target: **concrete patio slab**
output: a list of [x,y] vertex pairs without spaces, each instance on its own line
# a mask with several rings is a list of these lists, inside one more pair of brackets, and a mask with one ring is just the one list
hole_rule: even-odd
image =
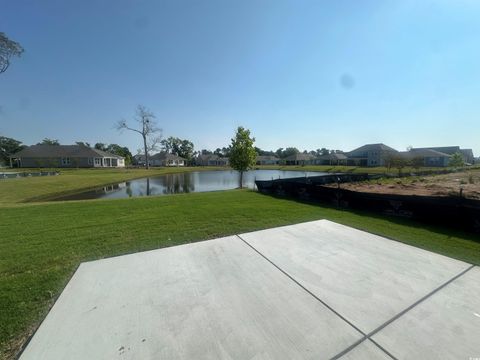
[[361,339],[362,335],[267,261],[236,236],[219,239],[85,263],[80,266],[21,356],[22,360],[33,359],[180,359],[329,359]]
[[422,359],[480,359],[480,268],[475,267],[421,303],[374,335],[373,339],[398,359],[410,359],[419,358],[420,353]]
[[342,360],[391,360],[392,358],[369,340],[365,340],[360,344],[344,355],[339,358]]
[[405,309],[470,266],[469,264],[446,257],[325,220],[306,223],[243,234],[239,236],[268,259],[359,329],[368,334]]

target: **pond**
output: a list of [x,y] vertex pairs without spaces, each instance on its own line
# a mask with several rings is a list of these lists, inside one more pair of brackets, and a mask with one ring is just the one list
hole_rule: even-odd
[[[77,194],[61,197],[53,200],[74,200],[89,199],[112,198],[123,198],[143,196],[212,191],[235,189],[239,186],[239,173],[232,170],[224,171],[204,171],[169,174],[132,180],[107,186]],[[253,188],[255,180],[268,180],[282,178],[317,176],[327,174],[322,172],[287,171],[275,170],[255,170],[244,173],[243,183],[244,187]]]

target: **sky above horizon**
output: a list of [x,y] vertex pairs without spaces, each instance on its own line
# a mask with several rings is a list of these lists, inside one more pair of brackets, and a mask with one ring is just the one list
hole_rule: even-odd
[[76,141],[114,143],[129,147],[134,154],[141,145],[141,136],[132,132],[118,132],[113,126],[120,118],[131,122],[137,105],[142,104],[155,113],[164,137],[173,136],[193,141],[196,150],[228,146],[236,128],[241,125],[250,129],[258,147],[267,150],[289,147],[312,150],[324,147],[348,151],[367,143],[384,143],[398,150],[414,147],[457,145],[473,149],[475,156],[480,156],[480,45],[480,2],[475,0],[321,1],[290,0],[192,1],[141,1],[111,0],[89,1],[16,0],[3,2],[0,14],[0,31],[26,48],[23,57],[14,59],[9,69],[0,76],[0,135],[14,138],[33,145],[46,137],[57,139],[63,144],[72,144]]

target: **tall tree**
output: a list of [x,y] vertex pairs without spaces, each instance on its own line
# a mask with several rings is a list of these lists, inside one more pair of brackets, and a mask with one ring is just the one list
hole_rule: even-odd
[[243,186],[243,173],[254,167],[256,162],[256,154],[254,146],[255,138],[250,138],[250,130],[246,129],[242,127],[238,127],[234,138],[231,139],[231,149],[229,158],[231,167],[236,170],[240,172],[240,188],[244,187]]
[[12,57],[17,56],[15,57],[20,57],[24,51],[23,47],[18,43],[8,38],[4,32],[0,32],[0,74],[6,71],[10,65],[10,61]]
[[40,143],[37,143],[37,145],[51,145],[56,146],[60,145],[59,140],[57,139],[44,138]]
[[95,149],[103,151],[107,151],[108,147],[108,145],[103,143],[96,143],[94,146]]
[[117,129],[121,131],[124,129],[139,133],[142,136],[146,168],[149,169],[149,152],[157,149],[161,141],[161,134],[162,130],[158,127],[155,120],[155,116],[152,112],[148,110],[142,105],[138,105],[136,111],[135,119],[133,120],[139,124],[139,128],[135,128],[128,126],[126,120],[120,120],[116,125]]
[[8,164],[11,155],[12,155],[20,151],[24,148],[25,148],[25,145],[22,145],[21,141],[15,140],[15,139],[2,136],[0,136],[0,163]]
[[287,147],[283,152],[283,157],[286,158],[286,157],[300,153],[300,152],[297,148],[293,147]]
[[108,152],[112,154],[124,157],[126,165],[128,165],[132,163],[132,155],[128,147],[123,147],[117,144],[109,144],[104,151]]
[[184,158],[188,161],[192,160],[194,153],[194,144],[190,141],[186,139],[181,139],[177,137],[170,137],[161,141],[162,150],[168,153],[176,155]]

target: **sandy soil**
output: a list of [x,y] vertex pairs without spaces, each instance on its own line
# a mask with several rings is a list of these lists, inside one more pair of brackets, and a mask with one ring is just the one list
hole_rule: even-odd
[[[341,187],[348,190],[377,193],[390,194],[415,195],[436,196],[442,196],[459,195],[462,188],[463,197],[480,200],[480,169],[475,169],[462,172],[440,175],[416,177],[412,177],[397,179],[382,179],[356,183],[342,184]],[[331,187],[336,187],[336,184],[332,184]]]

